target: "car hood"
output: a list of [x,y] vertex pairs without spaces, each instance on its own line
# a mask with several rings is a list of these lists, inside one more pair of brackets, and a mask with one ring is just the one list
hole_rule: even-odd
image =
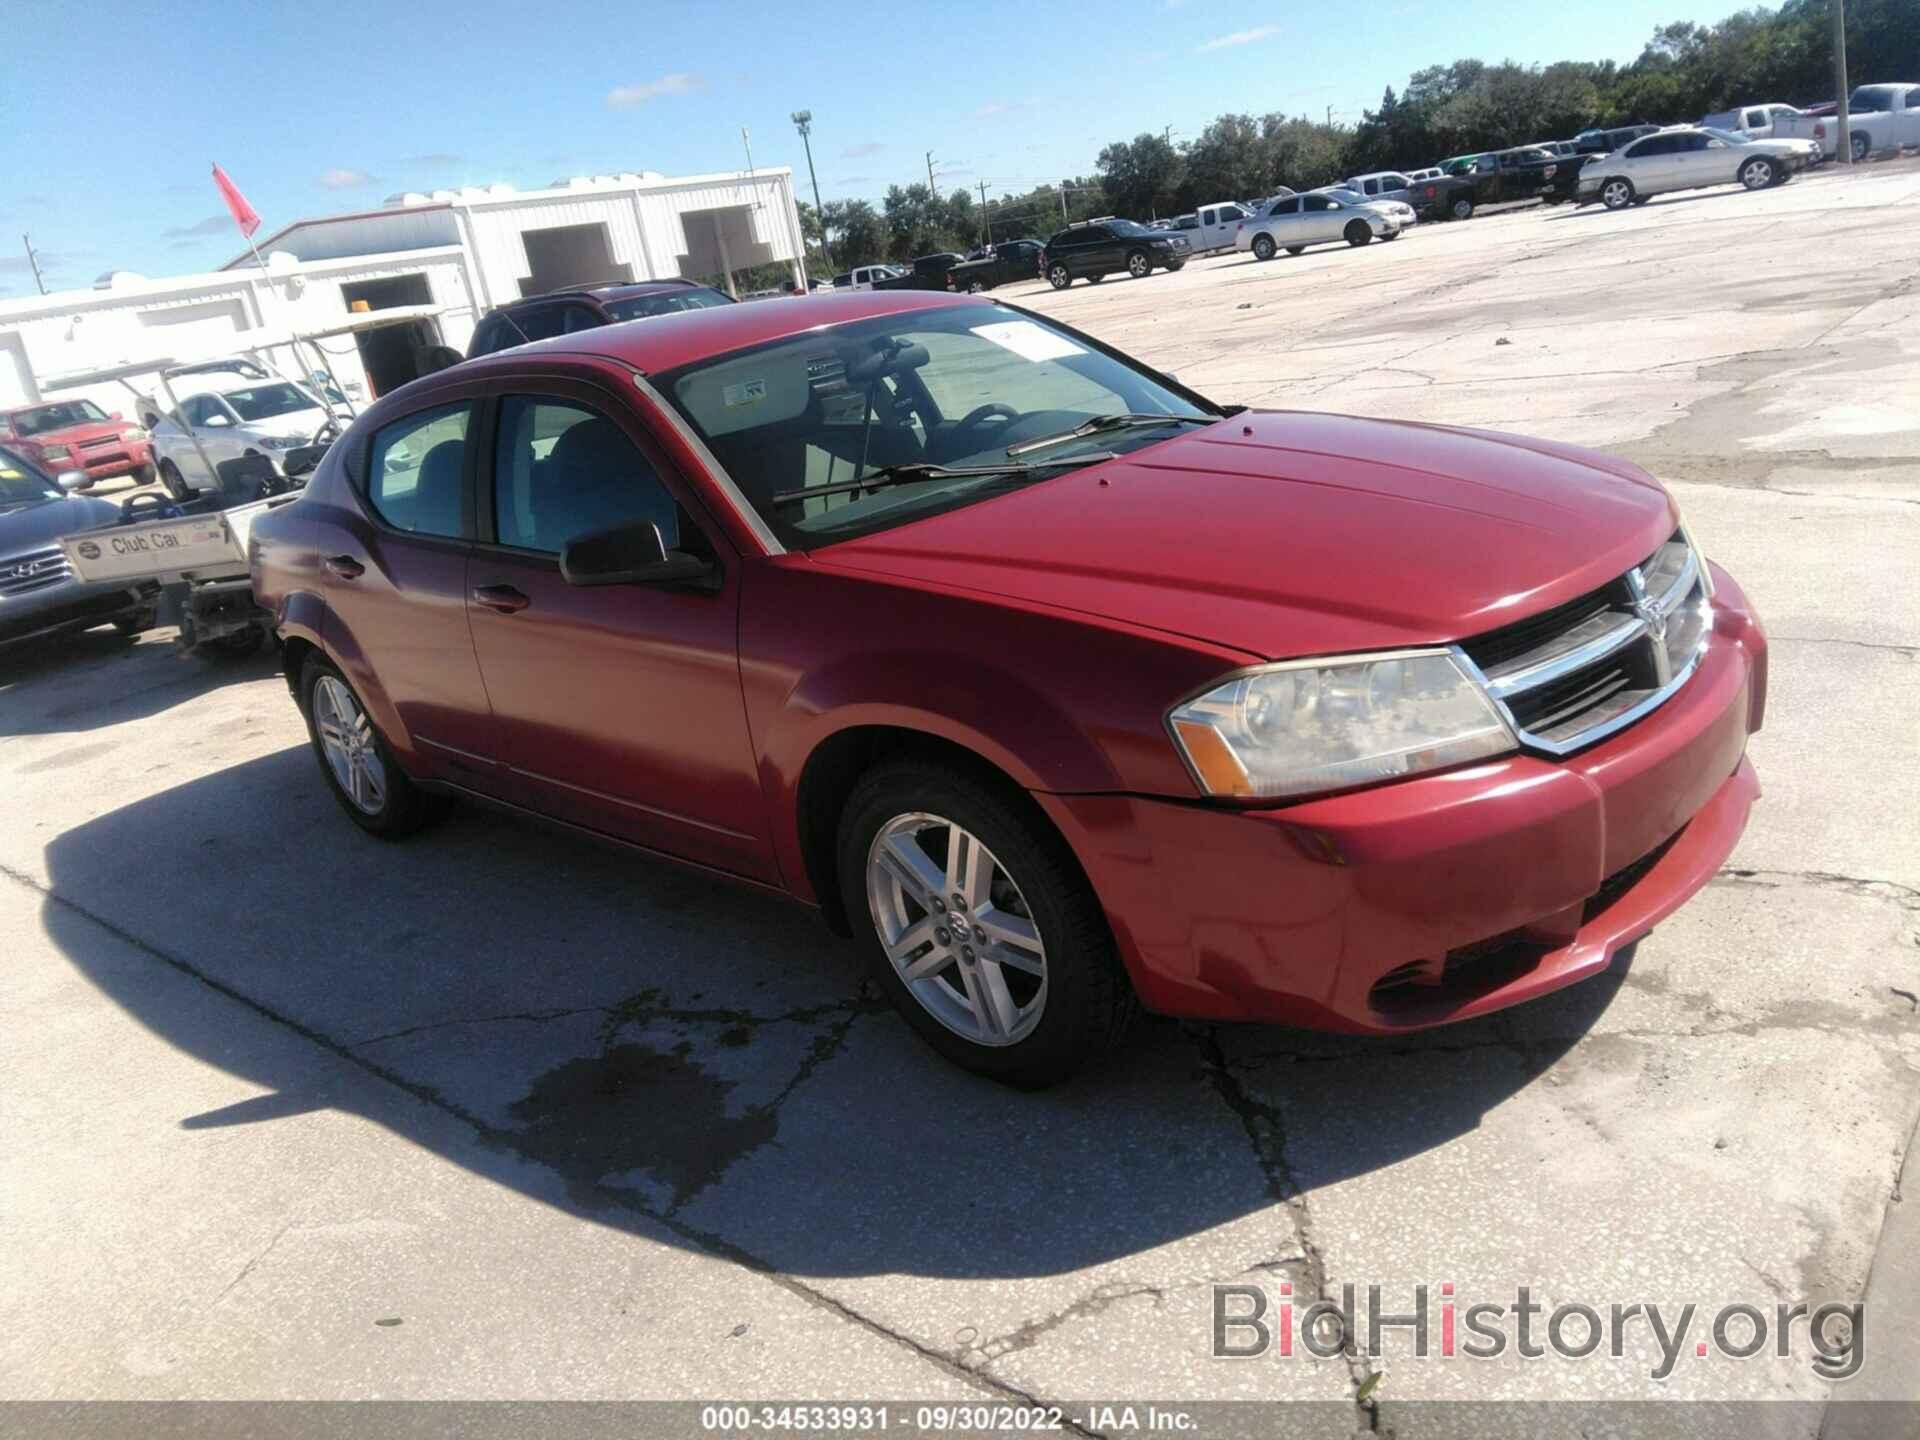
[[815,562],[1065,610],[1199,639],[1268,659],[1451,641],[1493,629],[1595,589],[1645,559],[1674,531],[1679,516],[1664,488],[1628,462],[1545,441],[1457,429],[1305,412],[1245,413],[1127,455],[928,519],[812,552]]
[[24,438],[24,443],[38,446],[79,443],[84,441],[106,437],[118,438],[122,430],[129,428],[133,422],[117,421],[89,421],[52,430],[40,431]]
[[109,501],[76,496],[37,503],[16,511],[0,510],[0,556],[10,556],[24,551],[47,548],[61,537],[115,523],[120,519],[120,507]]
[[1793,138],[1761,138],[1747,141],[1745,148],[1767,153],[1785,154],[1809,152],[1816,148],[1816,142],[1809,140]]
[[328,421],[328,412],[317,407],[265,418],[260,420],[243,422],[242,428],[252,434],[262,436],[286,437],[290,436],[309,437]]

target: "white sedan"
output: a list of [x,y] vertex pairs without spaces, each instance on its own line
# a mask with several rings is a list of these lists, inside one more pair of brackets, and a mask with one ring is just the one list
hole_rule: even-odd
[[1821,153],[1816,142],[1801,140],[1748,139],[1728,131],[1681,125],[1643,136],[1614,152],[1587,161],[1579,181],[1579,202],[1599,201],[1612,211],[1644,202],[1655,194],[1726,184],[1739,184],[1750,192],[1785,182],[1792,174],[1818,162]]
[[1277,198],[1253,218],[1243,221],[1235,235],[1235,250],[1250,252],[1257,260],[1271,260],[1280,248],[1296,255],[1310,245],[1344,240],[1351,246],[1363,246],[1375,238],[1397,240],[1406,222],[1383,204],[1342,199],[1324,192]]
[[152,428],[152,444],[162,485],[175,499],[188,499],[194,491],[218,491],[221,483],[202,460],[202,453],[213,466],[248,456],[264,457],[278,473],[285,452],[308,444],[334,419],[332,412],[313,392],[286,380],[223,376],[218,386],[179,397],[178,412],[159,418]]

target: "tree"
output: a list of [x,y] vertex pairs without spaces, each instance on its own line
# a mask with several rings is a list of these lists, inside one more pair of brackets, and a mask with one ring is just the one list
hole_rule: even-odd
[[1263,196],[1271,190],[1272,166],[1259,122],[1247,114],[1226,114],[1211,122],[1185,149],[1185,179],[1180,190],[1183,210],[1218,200]]
[[1164,135],[1143,132],[1131,142],[1113,142],[1102,149],[1097,162],[1106,199],[1114,214],[1143,220],[1177,212],[1184,167],[1182,156]]

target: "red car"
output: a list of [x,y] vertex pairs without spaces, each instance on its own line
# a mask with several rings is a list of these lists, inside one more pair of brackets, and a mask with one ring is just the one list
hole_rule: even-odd
[[89,399],[47,403],[0,413],[0,442],[8,442],[51,473],[82,471],[88,478],[85,490],[98,481],[129,474],[140,484],[150,483],[155,475],[149,432],[116,412],[110,415]]
[[1481,1014],[1589,977],[1706,882],[1736,843],[1758,787],[1744,750],[1764,711],[1766,642],[1739,585],[1700,555],[1665,488],[1629,463],[1547,441],[1315,413],[1224,409],[1084,334],[993,301],[913,292],[835,296],[800,306],[730,306],[572,334],[439,372],[380,400],[331,451],[302,498],[253,524],[254,586],[286,642],[287,671],[326,779],[350,818],[377,836],[415,829],[448,794],[482,798],[793,896],[857,938],[901,1014],[959,1064],[1022,1084],[1055,1080],[1116,1038],[1134,1009],[1385,1033]]

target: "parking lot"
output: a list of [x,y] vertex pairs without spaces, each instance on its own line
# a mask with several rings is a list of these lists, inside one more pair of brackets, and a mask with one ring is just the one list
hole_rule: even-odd
[[[328,797],[272,653],[224,666],[174,658],[168,631],[0,655],[0,926],[8,1056],[0,1192],[9,1280],[0,1297],[0,1383],[7,1398],[751,1398],[1318,1399],[1327,1430],[1445,1426],[1416,1400],[1537,1398],[1793,1400],[1766,1423],[1811,1434],[1827,1396],[1916,1398],[1920,1226],[1896,1199],[1920,1093],[1920,292],[1920,163],[1892,162],[1761,191],[1707,190],[1625,212],[1530,208],[1264,263],[1231,253],[1144,280],[996,291],[1142,357],[1216,399],[1512,430],[1621,452],[1671,484],[1702,547],[1743,581],[1772,638],[1768,719],[1750,748],[1765,794],[1722,875],[1599,978],[1507,1014],[1389,1042],[1152,1021],[1113,1065],[1041,1095],[1007,1091],[940,1064],[860,980],[851,950],[799,908],[471,810],[397,847],[364,838]],[[1395,1311],[1424,1283],[1470,1300],[1697,1305],[1702,1318],[1729,1305],[1866,1300],[1860,1375],[1835,1386],[1794,1353],[1683,1353],[1663,1379],[1656,1337],[1631,1329],[1624,1359],[1422,1359],[1393,1331],[1384,1356],[1210,1358],[1217,1281],[1310,1299],[1377,1284]]]

